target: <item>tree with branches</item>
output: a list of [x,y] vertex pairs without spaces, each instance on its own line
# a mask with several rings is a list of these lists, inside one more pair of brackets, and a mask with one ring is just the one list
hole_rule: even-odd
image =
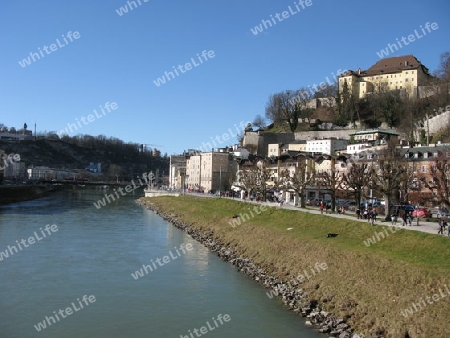
[[266,195],[268,188],[268,183],[272,177],[272,173],[267,162],[263,160],[259,160],[252,166],[248,168],[241,170],[238,175],[238,186],[248,192],[250,197],[253,192],[261,196],[263,201],[267,200],[266,199]]
[[347,170],[343,175],[343,180],[342,185],[344,190],[353,195],[356,203],[356,206],[359,207],[361,203],[362,198],[364,189],[368,186],[369,180],[369,176],[370,168],[368,163],[364,162],[355,162],[350,165]]
[[404,157],[402,157],[399,151],[393,147],[389,147],[387,150],[376,155],[372,153],[372,159],[376,158],[378,160],[370,162],[370,177],[369,186],[374,188],[381,193],[385,202],[386,220],[390,219],[389,211],[390,211],[391,200],[397,197],[403,181],[406,179],[407,169],[407,164]]
[[314,180],[314,176],[315,172],[309,163],[310,160],[304,156],[298,156],[297,161],[294,172],[292,172],[288,169],[284,169],[280,174],[281,179],[279,183],[279,187],[287,191],[291,190],[295,193],[294,202],[300,199],[300,207],[305,208],[305,191],[307,186],[312,184]]
[[421,175],[421,180],[425,186],[427,188],[431,191],[433,195],[436,202],[440,205],[445,205],[448,209],[450,206],[450,164],[448,158],[441,154],[429,165],[429,169],[430,173],[427,177],[426,173]]
[[287,122],[289,126],[290,131],[293,132],[295,131],[298,125],[298,119],[300,115],[300,110],[298,104],[292,104],[292,101],[295,97],[294,92],[287,91],[271,95],[267,104],[266,105],[266,117],[270,119],[276,123],[280,123]]

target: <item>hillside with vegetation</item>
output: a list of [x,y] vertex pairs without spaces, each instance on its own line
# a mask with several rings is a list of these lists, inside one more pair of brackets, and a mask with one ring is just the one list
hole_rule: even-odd
[[143,145],[134,143],[126,143],[119,139],[113,137],[109,138],[102,136],[79,135],[74,137],[65,136],[60,139],[55,137],[41,136],[36,140],[12,141],[0,141],[0,149],[4,150],[7,154],[16,153],[21,156],[21,161],[25,163],[27,167],[36,166],[45,166],[58,169],[84,169],[91,163],[101,163],[102,171],[101,179],[118,179],[128,180],[145,172],[158,170],[160,175],[168,174],[169,160],[167,155],[162,156],[158,153],[154,154],[153,149],[146,149]]
[[[274,132],[289,132],[313,130],[319,130],[322,122],[332,123],[338,127],[351,127],[357,124],[363,128],[377,128],[383,125],[396,129],[405,136],[408,142],[423,143],[423,139],[415,133],[418,124],[427,116],[432,117],[443,111],[450,103],[450,51],[441,55],[438,69],[434,71],[427,86],[428,90],[434,94],[421,98],[411,98],[400,90],[388,91],[381,88],[362,99],[354,97],[349,89],[345,84],[339,93],[337,84],[327,85],[314,92],[305,88],[294,91],[286,90],[271,95],[266,103],[265,116],[271,123],[267,131]],[[450,126],[443,126],[443,130],[432,137],[431,144],[439,141],[450,142]],[[253,126],[258,128],[265,127],[264,119],[258,114],[254,119]],[[320,104],[312,108],[313,100],[320,100]]]

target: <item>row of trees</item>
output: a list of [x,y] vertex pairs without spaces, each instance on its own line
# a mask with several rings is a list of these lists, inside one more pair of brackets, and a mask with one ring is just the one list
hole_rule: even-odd
[[[315,187],[331,196],[331,209],[335,211],[336,197],[354,198],[356,205],[360,205],[363,198],[367,199],[372,196],[380,196],[385,202],[385,210],[389,211],[391,203],[408,202],[412,196],[418,197],[425,190],[429,191],[436,203],[450,207],[450,160],[444,154],[429,163],[427,173],[419,173],[414,165],[400,149],[391,148],[383,152],[372,155],[370,160],[339,159],[329,156],[310,157],[302,155],[281,164],[281,169],[276,180],[273,179],[274,168],[280,167],[279,163],[275,165],[268,160],[260,160],[253,166],[240,172],[239,177],[240,187],[251,193],[257,194],[264,200],[269,189],[273,188],[279,191],[288,191],[294,194],[294,202],[301,207],[305,207],[306,187]],[[327,171],[319,172],[315,170],[313,162],[319,162],[324,160],[330,160],[332,169]],[[335,168],[336,161],[342,165],[340,170]],[[418,199],[415,203],[423,202]]]

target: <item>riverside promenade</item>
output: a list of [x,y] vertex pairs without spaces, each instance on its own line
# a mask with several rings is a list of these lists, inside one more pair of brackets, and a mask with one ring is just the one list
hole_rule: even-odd
[[[419,220],[419,225],[417,225],[417,220],[413,219],[411,227],[410,225],[402,226],[402,219],[400,218],[397,220],[396,225],[392,225],[391,221],[384,221],[384,215],[380,215],[375,221],[374,226],[380,225],[387,226],[393,226],[399,228],[424,232],[438,235],[439,226],[437,222],[421,220]],[[260,204],[283,209],[294,210],[301,212],[306,212],[308,213],[320,215],[321,211],[317,208],[313,207],[301,208],[288,203],[284,203],[280,208],[279,203],[271,202],[260,202],[250,201],[246,200],[245,203]],[[358,221],[365,224],[370,225],[367,219],[357,219],[355,212],[348,211],[344,214],[332,213],[326,213],[324,209],[323,216],[328,217],[333,217],[345,219],[349,219],[354,221]],[[236,198],[233,200],[238,200],[244,202],[243,200]],[[447,236],[447,230],[443,233]]]
[[[436,221],[427,221],[420,219],[419,221],[419,225],[417,225],[417,220],[413,218],[412,225],[402,226],[402,219],[398,218],[396,225],[392,225],[391,221],[385,221],[383,214],[376,219],[374,226],[380,225],[387,226],[393,226],[404,229],[424,232],[438,235],[439,226]],[[259,202],[228,197],[219,197],[241,202],[244,203],[258,205],[265,205],[267,206],[290,210],[295,210],[301,212],[305,212],[320,215],[321,211],[318,208],[309,206],[306,208],[301,208],[285,202],[280,208],[279,203],[273,202]],[[330,213],[326,213],[324,209],[323,216],[326,217],[333,217],[351,220],[367,224],[367,225],[371,224],[365,219],[357,219],[355,212],[348,211],[344,214]],[[211,194],[192,193],[188,194],[200,197],[220,198]],[[445,230],[443,235],[447,236],[447,230]]]

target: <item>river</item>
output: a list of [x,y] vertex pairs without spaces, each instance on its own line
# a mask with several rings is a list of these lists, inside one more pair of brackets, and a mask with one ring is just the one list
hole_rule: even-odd
[[102,192],[90,189],[60,191],[44,198],[0,207],[0,312],[0,337],[137,337],[232,337],[324,337],[312,329],[305,326],[302,319],[285,308],[279,300],[269,298],[266,294],[267,290],[236,270],[230,263],[224,262],[202,245],[152,212],[135,203],[136,195],[123,197],[99,209],[92,204],[102,197]]

